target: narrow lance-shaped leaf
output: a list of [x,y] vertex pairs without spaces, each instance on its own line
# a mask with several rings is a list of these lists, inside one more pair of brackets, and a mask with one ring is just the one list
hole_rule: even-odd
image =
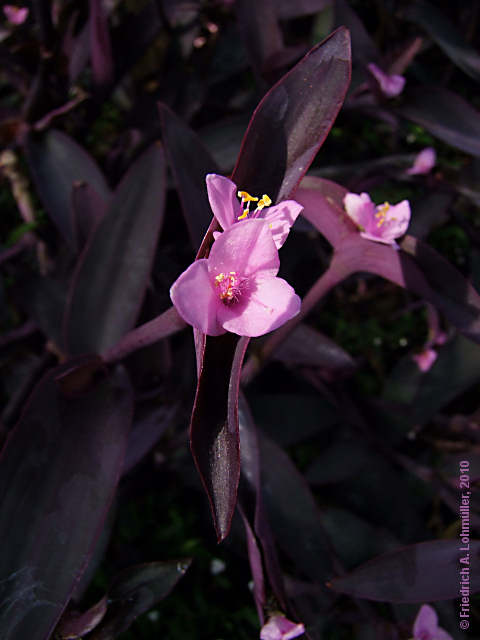
[[180,120],[167,106],[160,103],[159,107],[161,119],[163,140],[176,182],[180,200],[192,243],[195,250],[199,247],[211,221],[212,213],[208,201],[205,178],[208,173],[218,173],[215,162],[195,132]]
[[462,567],[468,567],[470,578],[470,593],[480,592],[480,541],[471,540],[468,550],[460,550],[461,544],[458,540],[437,540],[408,546],[385,554],[369,561],[348,574],[331,580],[329,586],[336,591],[357,597],[378,601],[400,603],[419,603],[458,598],[461,573]]
[[404,117],[422,126],[435,136],[454,147],[478,157],[480,156],[480,113],[475,109],[460,96],[444,88],[423,86],[407,90],[404,97],[406,102],[398,109],[398,113]]
[[94,160],[71,138],[58,130],[52,130],[39,136],[29,135],[25,144],[26,155],[38,193],[47,212],[72,248],[76,248],[71,207],[72,187],[77,183],[87,183],[106,201],[110,195],[110,190],[103,175]]
[[417,1],[407,8],[406,17],[423,27],[454,63],[466,73],[476,80],[480,80],[480,56],[466,41],[456,28],[455,24],[450,21],[432,4],[423,0]]
[[127,379],[122,375],[105,378],[91,387],[85,384],[94,372],[95,364],[87,361],[83,367],[70,364],[51,370],[36,387],[24,412],[2,452],[0,471],[0,533],[2,541],[0,561],[0,636],[5,640],[24,638],[31,640],[47,640],[88,562],[113,497],[122,466],[124,452],[132,414],[132,393]]
[[[306,171],[329,131],[344,99],[350,78],[350,48],[348,30],[341,28],[313,49],[267,93],[255,111],[244,138],[232,179],[239,188],[255,193],[268,193],[274,200],[287,198]],[[199,379],[191,424],[191,440],[192,452],[211,503],[217,534],[220,540],[227,536],[235,506],[239,475],[238,410],[238,376],[240,370],[248,339],[225,338],[203,338],[198,335],[196,343]],[[208,256],[208,241],[203,242],[198,257],[202,258]]]
[[90,14],[89,19],[90,49],[93,77],[96,84],[103,87],[107,86],[113,79],[113,64],[112,49],[109,35],[107,14],[101,0],[89,0],[89,7]]
[[157,142],[137,160],[116,189],[110,208],[96,228],[79,260],[72,284],[65,322],[66,345],[70,353],[95,352],[99,353],[112,347],[134,326],[145,292],[163,217],[165,189],[165,168],[164,155],[161,147]]

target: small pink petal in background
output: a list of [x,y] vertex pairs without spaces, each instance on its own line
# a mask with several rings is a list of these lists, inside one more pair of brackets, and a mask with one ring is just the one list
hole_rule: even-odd
[[433,349],[426,349],[421,352],[412,356],[412,357],[417,364],[419,370],[425,373],[430,370],[436,360],[438,356],[437,352]]
[[438,617],[434,609],[430,605],[424,604],[420,609],[414,622],[413,631],[413,640],[453,640],[452,636],[449,634],[442,628],[438,626]]
[[356,223],[360,230],[360,235],[366,239],[385,244],[389,244],[397,248],[395,239],[405,234],[409,225],[411,214],[409,201],[404,200],[394,206],[386,202],[382,205],[375,206],[367,193],[356,194],[350,192],[344,196],[344,204],[347,215]]
[[436,162],[436,153],[434,149],[430,147],[427,147],[420,152],[415,158],[413,166],[406,171],[407,175],[419,175],[428,173],[435,166]]
[[29,14],[29,9],[25,7],[19,7],[12,5],[6,5],[2,8],[7,19],[11,24],[15,25],[19,25],[25,22]]
[[291,640],[305,633],[305,629],[303,623],[295,623],[289,620],[285,616],[278,614],[270,618],[268,622],[262,627],[260,635],[260,640]]
[[402,92],[406,81],[404,77],[396,74],[390,75],[381,70],[374,62],[367,65],[367,67],[377,81],[383,94],[387,97],[396,97]]

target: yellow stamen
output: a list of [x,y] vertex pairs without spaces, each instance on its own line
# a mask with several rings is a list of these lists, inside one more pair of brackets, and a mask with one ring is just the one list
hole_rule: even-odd
[[259,201],[258,200],[258,198],[252,196],[245,191],[238,191],[237,195],[241,198],[243,202]]
[[219,286],[220,284],[225,278],[226,277],[224,273],[219,273],[215,278],[215,286]]
[[250,209],[246,208],[241,215],[237,217],[237,220],[241,220],[246,218],[248,216],[249,210]]
[[390,205],[388,202],[384,202],[384,204],[380,207],[375,215],[376,218],[379,218],[379,221],[377,223],[377,227],[379,228],[385,223],[386,219],[386,215],[389,209],[390,209]]

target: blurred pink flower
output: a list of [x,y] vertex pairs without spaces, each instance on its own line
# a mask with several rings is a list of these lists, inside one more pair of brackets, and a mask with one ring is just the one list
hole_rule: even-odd
[[262,627],[260,634],[260,640],[290,640],[299,636],[305,633],[305,629],[303,623],[295,623],[289,620],[283,614],[276,614],[270,618],[268,622]]
[[412,640],[453,640],[452,636],[443,629],[438,626],[438,617],[434,609],[425,603],[420,609],[414,622],[413,629],[413,636]]
[[419,353],[412,356],[413,360],[417,363],[419,370],[424,373],[430,370],[436,360],[438,356],[437,352],[434,349],[428,348]]
[[391,205],[387,202],[377,206],[372,202],[370,196],[366,193],[357,194],[353,193],[348,193],[344,198],[344,204],[347,215],[351,218],[360,229],[363,238],[386,244],[397,246],[395,240],[406,232],[410,221],[411,212],[408,200],[404,200],[395,205]]
[[[283,245],[291,228],[303,207],[298,203],[292,200],[287,200],[273,206],[269,197],[265,193],[261,198],[253,197],[243,191],[237,191],[236,185],[228,178],[215,174],[208,174],[206,178],[207,188],[210,205],[217,220],[223,229],[227,230],[237,223],[249,219],[265,219],[272,233],[277,250]],[[250,211],[250,203],[256,203],[256,210]],[[214,237],[218,238],[219,232],[214,232]],[[241,202],[236,198],[241,198]]]
[[370,63],[366,66],[377,81],[383,94],[388,97],[396,97],[402,92],[406,81],[403,76],[394,74],[390,75],[381,70],[375,63]]
[[12,5],[6,5],[2,8],[7,19],[11,24],[15,25],[19,25],[25,22],[27,18],[29,13],[29,9],[25,7],[19,7]]
[[419,152],[415,159],[413,166],[405,172],[409,175],[416,175],[425,174],[429,172],[435,165],[436,161],[436,153],[434,149],[430,147],[428,147]]
[[234,225],[221,234],[213,244],[208,259],[197,260],[182,273],[170,289],[170,296],[175,307],[185,321],[208,335],[219,335],[229,331],[242,336],[257,337],[275,329],[300,312],[301,301],[292,288],[285,280],[276,277],[280,264],[277,250],[267,222],[258,220],[245,220],[242,224]]

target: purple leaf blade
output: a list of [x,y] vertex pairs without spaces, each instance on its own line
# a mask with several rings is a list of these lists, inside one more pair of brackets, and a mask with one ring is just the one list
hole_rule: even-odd
[[84,247],[90,235],[95,227],[104,216],[108,209],[108,205],[110,199],[106,200],[99,195],[93,187],[85,183],[78,183],[73,185],[72,197],[73,231],[77,246],[81,249]]
[[165,190],[165,166],[164,155],[160,145],[154,144],[137,160],[122,180],[115,193],[109,210],[100,222],[80,258],[72,284],[65,320],[66,345],[71,353],[102,352],[113,346],[134,326],[144,295],[163,218]]
[[71,138],[58,130],[52,130],[41,136],[37,137],[32,134],[27,138],[25,145],[26,157],[31,170],[33,179],[39,195],[45,208],[60,231],[71,247],[75,248],[75,239],[71,209],[71,201],[72,189],[75,183],[88,183],[105,201],[110,195],[110,190],[103,175],[94,160]]
[[459,551],[459,542],[455,540],[435,540],[411,545],[374,558],[346,575],[331,580],[329,586],[336,591],[356,597],[378,601],[400,603],[420,603],[457,598],[459,593],[459,571],[464,566],[470,566],[470,590],[472,594],[480,590],[480,541],[470,540],[469,565],[461,564],[459,559],[467,555],[466,551]]
[[[94,387],[72,395],[76,374],[82,374],[82,365],[74,372],[71,363],[52,370],[37,385],[19,422],[11,434],[2,452],[0,475],[1,512],[0,527],[3,551],[0,557],[0,636],[6,640],[17,638],[47,640],[87,564],[113,498],[121,470],[132,413],[132,395],[130,385],[123,375],[103,379]],[[68,389],[68,398],[61,389]],[[93,363],[86,362],[88,370]]]
[[93,75],[95,84],[101,87],[106,87],[112,82],[114,74],[114,66],[109,32],[107,15],[103,6],[101,0],[89,0],[89,20],[90,52]]
[[195,250],[199,247],[211,221],[212,214],[208,199],[205,178],[208,173],[218,173],[216,164],[203,144],[196,134],[173,113],[167,106],[160,103],[159,107],[162,127],[162,136],[174,175],[183,211],[193,246]]
[[480,156],[480,113],[475,109],[460,96],[444,88],[422,86],[408,91],[405,95],[405,104],[398,109],[398,113],[404,117],[422,126],[435,136],[454,147],[478,157]]
[[238,394],[241,365],[248,342],[248,338],[239,338],[230,333],[216,338],[207,337],[191,421],[190,434],[192,454],[210,503],[218,540],[222,541],[228,534],[235,508],[240,471],[240,458],[238,424]]
[[344,28],[340,28],[315,47],[267,93],[256,109],[243,140],[239,157],[232,178],[239,187],[251,193],[267,193],[275,201],[286,199],[304,175],[327,135],[342,105],[350,80],[351,55],[349,32]]

